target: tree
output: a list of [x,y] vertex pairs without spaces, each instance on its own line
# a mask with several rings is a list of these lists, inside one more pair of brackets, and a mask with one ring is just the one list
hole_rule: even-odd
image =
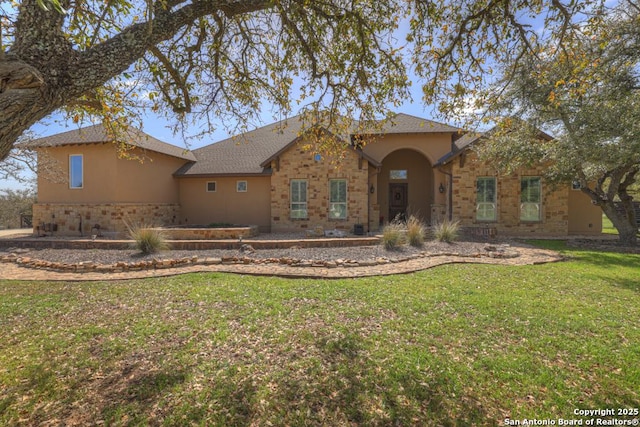
[[[209,122],[210,127],[239,118],[243,124],[254,120],[263,101],[273,106],[274,114],[288,115],[297,104],[313,118],[322,110],[363,119],[357,123],[366,126],[409,97],[408,63],[424,81],[425,102],[438,102],[444,111],[450,111],[482,82],[492,60],[520,55],[535,48],[537,36],[527,22],[543,12],[547,28],[560,44],[575,15],[598,13],[600,2],[563,0],[453,0],[446,2],[391,0],[327,0],[323,1],[293,0],[83,0],[25,0],[0,3],[0,160],[5,158],[17,139],[30,125],[60,109],[76,122],[89,115],[98,116],[115,133],[123,119],[135,121],[142,106],[175,118],[182,124],[186,119]],[[408,23],[407,41],[397,38],[395,29]]]
[[188,112],[197,119],[224,120],[230,117],[248,120],[257,117],[261,101],[267,101],[285,115],[291,110],[294,96],[310,110],[327,109],[344,113],[359,111],[365,119],[371,118],[389,103],[394,104],[406,98],[408,83],[401,55],[393,41],[393,30],[399,25],[394,1],[382,2],[333,0],[324,2],[256,0],[77,1],[65,0],[22,0],[15,9],[4,5],[2,43],[0,54],[0,158],[5,158],[19,135],[37,121],[59,109],[66,111],[73,120],[79,121],[87,114],[97,115],[109,124],[129,118],[143,105],[183,120]]
[[0,226],[7,228],[19,228],[21,225],[20,215],[31,215],[32,211],[32,206],[36,201],[35,192],[31,189],[14,190],[8,189],[2,189],[0,192]]
[[[499,85],[503,90],[485,93],[485,99],[492,99],[492,107],[489,111],[494,117],[507,115],[517,117],[523,120],[504,120],[501,129],[480,151],[483,158],[495,161],[500,169],[508,170],[538,162],[546,164],[547,178],[552,183],[579,181],[582,192],[589,196],[593,203],[601,207],[618,231],[621,243],[636,245],[638,228],[630,191],[638,179],[640,168],[640,46],[639,9],[621,8],[601,20],[584,22],[578,31],[567,34],[564,49],[549,47],[525,58],[514,68],[508,65],[505,69],[515,71],[505,74]],[[539,128],[549,131],[557,137],[553,141],[541,142],[535,134]]]

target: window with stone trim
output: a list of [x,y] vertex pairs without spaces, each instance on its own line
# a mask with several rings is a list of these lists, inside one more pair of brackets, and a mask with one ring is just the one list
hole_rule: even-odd
[[476,194],[476,219],[479,221],[497,221],[497,212],[496,197],[497,193],[496,188],[496,177],[480,177],[477,179]]
[[292,179],[290,183],[290,219],[304,219],[308,218],[307,193],[307,189],[308,185],[307,180],[299,179]]
[[330,193],[329,216],[330,219],[347,219],[347,180],[343,179],[334,179],[330,181]]
[[520,219],[521,221],[532,222],[540,221],[542,217],[541,214],[542,209],[541,202],[541,177],[531,176],[529,177],[521,177],[521,188]]
[[69,156],[69,187],[72,189],[83,189],[83,154],[74,154]]

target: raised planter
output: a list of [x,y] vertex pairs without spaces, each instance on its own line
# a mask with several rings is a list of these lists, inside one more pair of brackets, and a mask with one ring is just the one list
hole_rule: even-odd
[[217,228],[195,227],[179,227],[159,228],[164,233],[167,240],[213,240],[230,239],[249,238],[259,235],[258,225],[251,225],[249,226],[225,227]]

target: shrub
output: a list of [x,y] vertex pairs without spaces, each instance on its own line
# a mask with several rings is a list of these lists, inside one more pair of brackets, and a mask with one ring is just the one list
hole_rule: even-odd
[[453,221],[445,220],[434,225],[434,236],[438,241],[450,243],[458,239],[460,228],[459,221]]
[[406,239],[406,226],[400,221],[395,219],[385,226],[383,230],[382,238],[382,242],[384,246],[387,250],[392,250],[396,249],[405,243]]
[[127,225],[129,231],[129,235],[132,240],[134,240],[134,247],[139,250],[144,254],[150,254],[169,249],[169,247],[164,234],[161,230],[141,225],[131,226]]
[[423,223],[415,216],[411,215],[407,221],[406,226],[407,238],[410,245],[415,247],[419,247],[423,245],[425,237],[425,227]]

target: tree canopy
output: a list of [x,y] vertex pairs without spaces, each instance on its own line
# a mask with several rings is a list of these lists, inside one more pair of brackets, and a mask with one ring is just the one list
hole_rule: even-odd
[[[141,107],[175,118],[179,124],[192,119],[214,126],[238,118],[242,124],[257,117],[257,112],[266,105],[285,118],[294,109],[310,112],[312,118],[318,110],[361,119],[362,123],[385,116],[389,109],[409,99],[410,75],[420,78],[426,104],[437,103],[443,111],[452,111],[487,80],[496,61],[506,58],[520,58],[543,38],[562,44],[564,34],[574,26],[575,17],[600,13],[603,3],[590,0],[581,2],[554,0],[452,0],[444,2],[391,0],[172,0],[152,1],[130,0],[25,0],[0,3],[0,160],[6,157],[19,136],[34,123],[60,109],[77,122],[89,115],[100,117],[108,126],[137,118]],[[529,24],[536,19],[546,28],[542,34]]]
[[[604,16],[582,23],[578,31],[567,32],[562,50],[552,46],[543,46],[520,60],[516,66],[506,63],[502,81],[496,83],[500,90],[486,91],[483,97],[489,106],[488,113],[494,117],[516,117],[523,120],[504,119],[500,130],[480,148],[482,157],[497,164],[499,169],[507,171],[535,163],[545,163],[547,179],[553,183],[576,181],[596,206],[600,206],[618,230],[622,241],[632,244],[636,242],[637,224],[630,191],[640,171],[640,10],[625,5]],[[545,142],[538,140],[538,129],[547,130],[555,136],[554,140]]]

